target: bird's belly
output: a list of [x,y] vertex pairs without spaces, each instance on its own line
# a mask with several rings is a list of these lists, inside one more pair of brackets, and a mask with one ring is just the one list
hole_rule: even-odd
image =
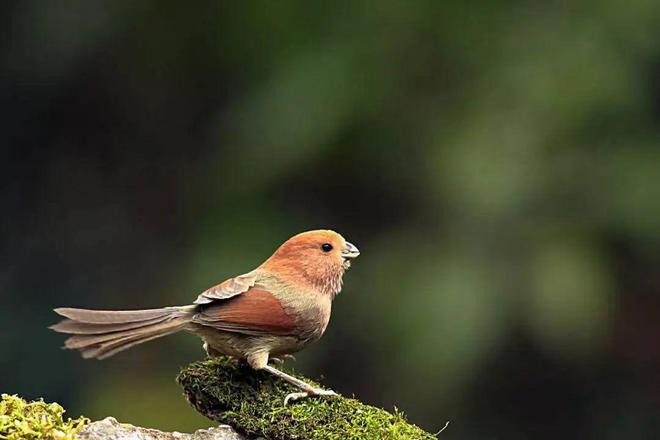
[[271,356],[275,356],[294,353],[302,349],[310,341],[306,340],[302,340],[293,336],[275,336],[267,335],[261,336],[222,331],[204,326],[196,326],[191,331],[201,337],[211,349],[206,351],[227,355],[238,358],[246,358],[249,354],[262,351],[268,352]]

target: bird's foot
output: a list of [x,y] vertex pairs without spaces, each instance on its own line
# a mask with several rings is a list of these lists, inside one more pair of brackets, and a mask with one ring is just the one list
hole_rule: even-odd
[[293,355],[289,354],[285,354],[280,356],[274,357],[270,357],[269,359],[269,363],[272,363],[276,365],[282,365],[285,361],[289,360],[296,361],[296,359]]
[[302,392],[297,392],[291,393],[286,396],[284,400],[284,406],[286,406],[290,401],[294,401],[309,397],[322,396],[338,396],[338,394],[331,390],[326,390],[317,388],[313,388],[308,391]]

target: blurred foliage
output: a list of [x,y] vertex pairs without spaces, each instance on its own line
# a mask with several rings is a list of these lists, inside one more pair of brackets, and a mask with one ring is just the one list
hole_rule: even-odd
[[64,409],[57,403],[46,404],[43,400],[35,402],[28,402],[15,395],[2,394],[0,404],[0,438],[8,440],[34,440],[38,439],[67,440],[73,440],[77,434],[89,421],[83,417],[76,419],[69,418],[65,421],[63,417]]
[[[86,362],[57,348],[62,339],[44,329],[56,319],[49,310],[57,306],[134,308],[187,303],[206,287],[254,267],[288,236],[306,229],[328,227],[340,231],[363,251],[335,304],[332,322],[323,340],[299,356],[298,368],[343,393],[389,409],[396,405],[428,431],[438,431],[448,419],[454,438],[655,438],[660,431],[657,378],[660,365],[660,79],[660,3],[652,0],[560,2],[284,2],[198,2],[194,8],[179,2],[3,2],[0,17],[6,37],[0,40],[2,142],[0,316],[0,389],[35,397],[43,395],[96,418],[112,414],[126,422],[184,431],[207,423],[187,409],[172,381],[177,368],[203,355],[197,340],[183,336],[156,342],[103,363]],[[44,357],[55,360],[47,371],[35,370]]]

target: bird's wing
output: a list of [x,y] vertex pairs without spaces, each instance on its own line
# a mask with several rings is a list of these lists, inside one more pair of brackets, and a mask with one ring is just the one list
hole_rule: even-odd
[[277,335],[282,336],[295,335],[295,322],[285,311],[278,298],[262,286],[257,284],[241,294],[237,294],[230,298],[217,300],[210,304],[201,307],[199,312],[193,317],[192,322],[225,331],[251,335]]
[[256,284],[256,272],[254,271],[232,278],[228,279],[221,283],[208,289],[200,294],[194,302],[194,304],[203,305],[211,303],[218,300],[228,299],[241,294],[247,291]]

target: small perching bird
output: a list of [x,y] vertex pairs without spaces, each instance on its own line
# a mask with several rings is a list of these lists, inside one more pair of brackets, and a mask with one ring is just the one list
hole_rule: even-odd
[[204,340],[204,348],[209,356],[227,355],[246,360],[252,368],[265,370],[300,388],[304,392],[288,394],[284,402],[309,396],[336,395],[333,391],[316,388],[269,365],[269,359],[294,354],[322,336],[329,322],[332,301],[341,289],[344,272],[350,267],[351,261],[359,255],[358,249],[336,232],[328,230],[315,230],[298,234],[286,241],[262,265],[247,273],[227,280],[201,293],[192,305],[129,311],[115,311],[57,308],[55,312],[66,318],[50,328],[58,332],[72,334],[65,342],[65,348],[79,350],[84,358],[104,359],[138,344],[183,330],[197,335]]

